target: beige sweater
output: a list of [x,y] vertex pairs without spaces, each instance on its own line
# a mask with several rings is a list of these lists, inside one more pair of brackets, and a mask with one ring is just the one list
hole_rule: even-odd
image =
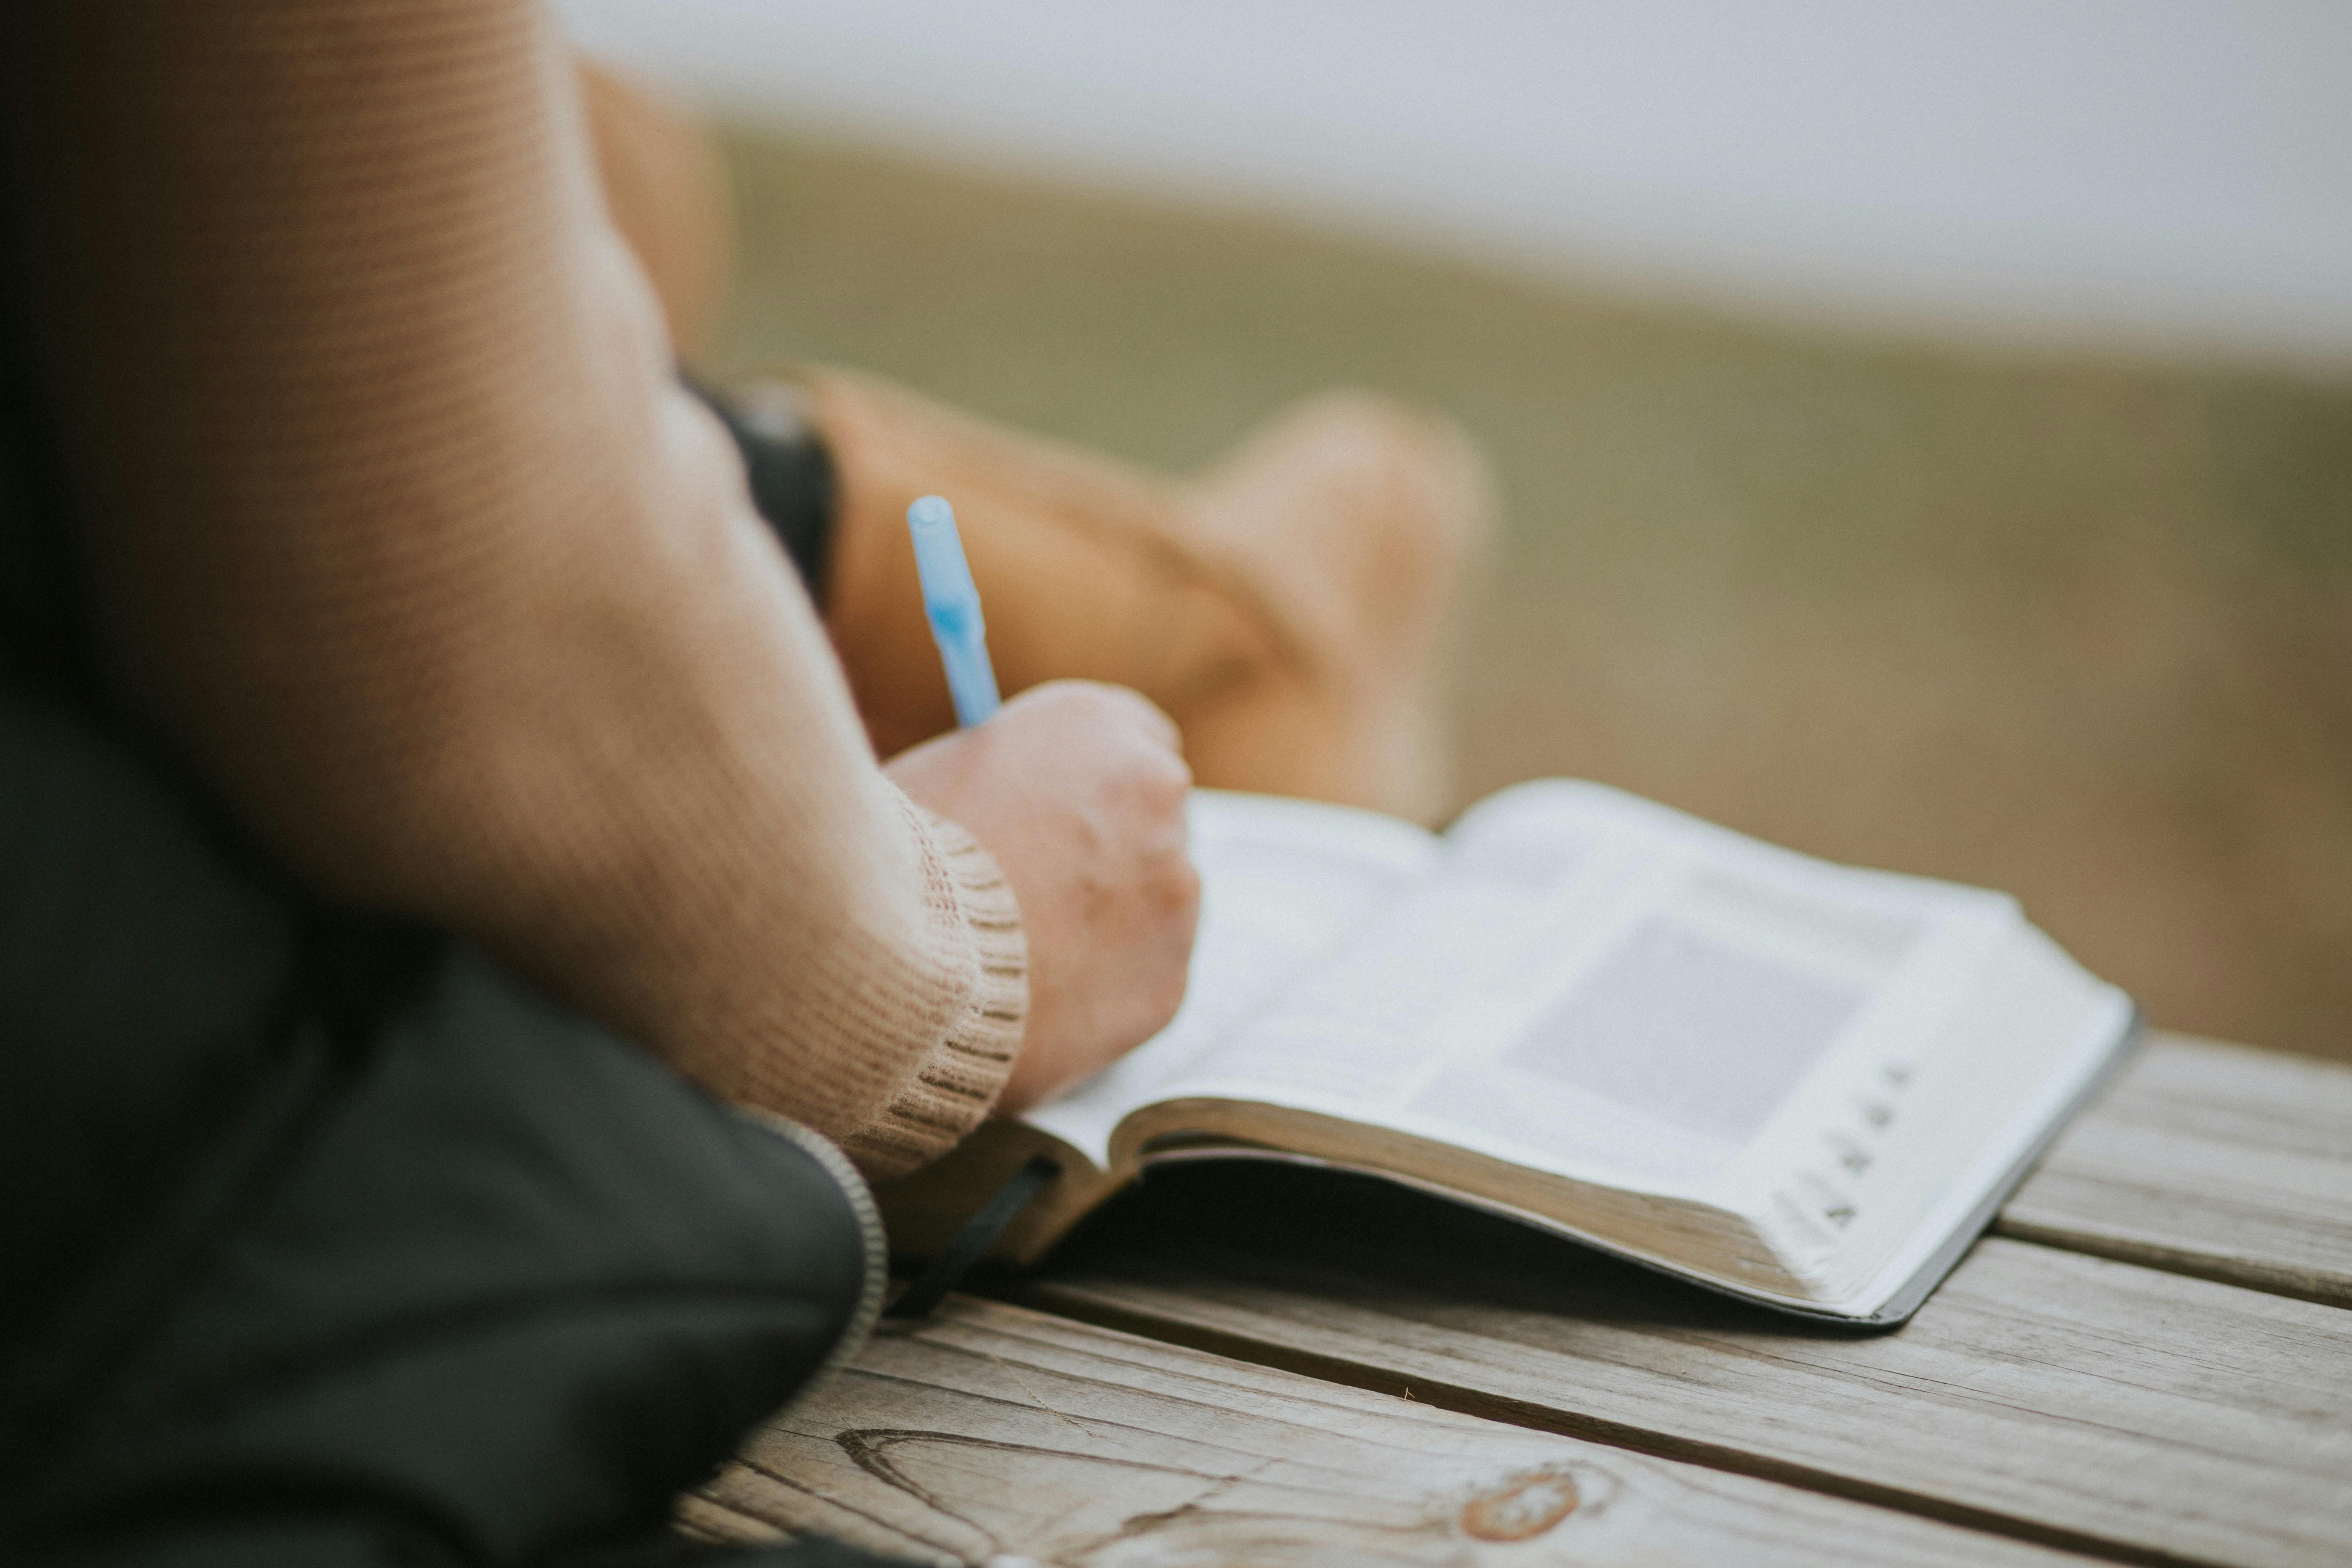
[[717,425],[677,388],[655,300],[602,207],[572,70],[550,16],[526,0],[158,0],[122,5],[33,0],[4,67],[14,159],[7,196],[34,250],[32,288],[87,506],[102,626],[135,687],[239,809],[310,877],[350,900],[433,918],[472,935],[718,1091],[801,1120],[841,1142],[873,1173],[895,1173],[944,1150],[986,1113],[1018,1047],[1026,997],[1021,931],[1003,879],[968,836],[913,806],[878,771],[811,605],[747,499],[738,458]]

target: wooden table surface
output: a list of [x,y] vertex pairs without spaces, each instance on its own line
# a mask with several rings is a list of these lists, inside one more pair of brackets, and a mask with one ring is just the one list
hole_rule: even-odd
[[2352,1068],[2157,1035],[2072,1128],[1962,1265],[1904,1330],[1857,1335],[1783,1320],[1431,1200],[1321,1172],[1210,1166],[1158,1174],[1007,1299],[956,1298],[919,1329],[879,1334],[843,1374],[777,1419],[683,1510],[688,1530],[733,1540],[824,1532],[917,1562],[1204,1568],[1226,1564],[1871,1563],[2352,1564]]

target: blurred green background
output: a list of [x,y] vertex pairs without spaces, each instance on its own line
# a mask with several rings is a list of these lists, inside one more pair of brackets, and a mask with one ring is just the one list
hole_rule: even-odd
[[2084,963],[2134,992],[2158,1024],[2352,1059],[2352,386],[2198,365],[1978,352],[1927,342],[1780,329],[1572,291],[1263,221],[911,163],[837,145],[736,128],[724,137],[740,217],[739,276],[718,368],[821,359],[865,367],[992,416],[1174,470],[1202,463],[1287,399],[1327,385],[1365,385],[1446,410],[1486,444],[1502,481],[1507,532],[1492,580],[1472,611],[1454,688],[1464,802],[1519,778],[1569,773],[1609,782],[1811,853],[2004,888]]

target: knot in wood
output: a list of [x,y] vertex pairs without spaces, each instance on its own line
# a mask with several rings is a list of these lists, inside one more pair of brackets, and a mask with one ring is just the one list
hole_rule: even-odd
[[1493,1542],[1515,1542],[1531,1539],[1547,1531],[1573,1511],[1580,1499],[1573,1476],[1565,1469],[1544,1469],[1513,1476],[1496,1489],[1478,1494],[1462,1507],[1458,1524],[1465,1533],[1475,1539]]

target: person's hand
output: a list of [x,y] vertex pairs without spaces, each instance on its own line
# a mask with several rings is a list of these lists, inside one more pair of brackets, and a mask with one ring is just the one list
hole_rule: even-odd
[[1020,694],[982,726],[941,736],[892,758],[885,771],[913,800],[968,830],[998,862],[1019,905],[1028,952],[1030,1001],[1024,1044],[999,1105],[1007,1111],[1025,1110],[1090,1074],[1164,1027],[1181,1002],[1199,908],[1199,879],[1187,854],[1184,807],[1191,779],[1174,723],[1131,690],[1087,682],[1055,680]]

